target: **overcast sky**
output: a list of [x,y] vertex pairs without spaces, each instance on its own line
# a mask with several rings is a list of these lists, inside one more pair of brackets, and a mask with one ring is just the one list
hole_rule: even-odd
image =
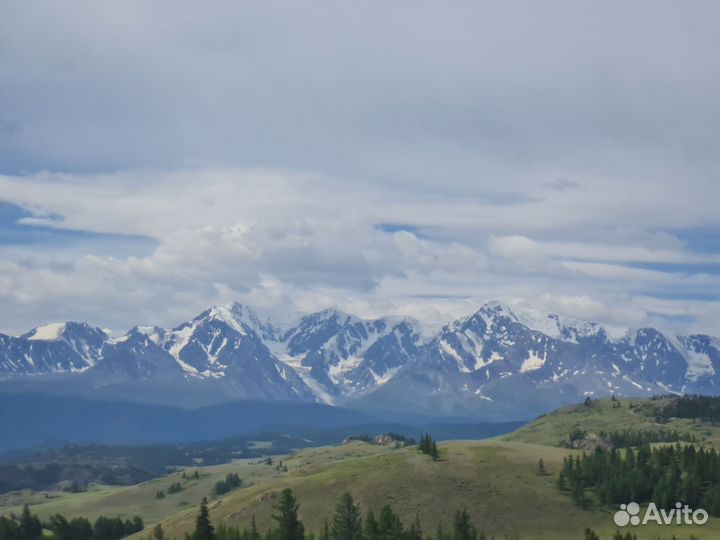
[[668,1],[324,2],[53,1],[0,0],[0,332],[19,333],[46,322],[71,319],[119,330],[138,324],[174,325],[215,304],[238,300],[283,313],[335,306],[363,316],[410,315],[433,324],[474,311],[484,301],[495,299],[622,327],[653,325],[672,330],[720,332],[720,3]]

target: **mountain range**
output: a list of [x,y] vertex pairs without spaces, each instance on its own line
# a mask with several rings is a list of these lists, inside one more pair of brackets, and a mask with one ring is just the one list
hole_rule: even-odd
[[185,405],[246,399],[317,402],[369,411],[492,419],[523,419],[587,397],[638,396],[672,393],[720,394],[720,339],[706,335],[674,335],[651,328],[634,329],[615,338],[599,323],[578,321],[555,314],[528,313],[517,315],[506,305],[491,301],[467,317],[448,323],[433,335],[424,337],[417,321],[390,317],[366,320],[332,309],[302,316],[292,324],[281,326],[241,303],[211,308],[173,329],[137,326],[118,337],[84,323],[70,322],[44,325],[20,336],[0,335],[0,387],[8,392],[27,388]]

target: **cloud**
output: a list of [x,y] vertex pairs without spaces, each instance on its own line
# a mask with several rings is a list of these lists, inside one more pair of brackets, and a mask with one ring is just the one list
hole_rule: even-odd
[[577,189],[581,186],[578,182],[564,178],[558,178],[550,182],[544,182],[543,186],[555,191],[564,191],[573,189]]
[[627,325],[649,322],[713,331],[720,319],[718,301],[701,295],[718,287],[718,171],[720,64],[715,2],[644,1],[621,4],[602,2],[457,2],[451,7],[429,2],[366,2],[350,5],[322,1],[311,8],[284,0],[251,4],[219,0],[210,7],[192,2],[131,0],[107,6],[84,0],[48,4],[29,0],[5,6],[0,21],[0,164],[0,199],[25,213],[0,224],[0,255],[0,329],[18,332],[45,321],[76,317],[119,329],[137,322],[172,325],[211,304],[236,297],[285,311],[335,305],[370,316],[385,312],[412,315],[433,322],[468,312],[483,300],[540,301],[549,308]]
[[[632,267],[627,261],[712,262],[717,254],[691,252],[674,234],[638,229],[632,216],[627,224],[607,223],[606,215],[593,215],[593,228],[609,232],[599,241],[587,241],[586,223],[595,203],[592,193],[573,202],[588,213],[576,212],[556,223],[543,221],[551,202],[519,199],[513,204],[421,192],[284,169],[195,168],[179,170],[132,170],[90,175],[38,173],[33,175],[0,177],[0,189],[7,202],[24,208],[6,223],[14,229],[43,228],[63,234],[82,231],[98,241],[75,244],[60,242],[53,247],[31,243],[1,246],[0,299],[7,308],[0,317],[3,330],[19,332],[42,322],[68,318],[85,320],[120,330],[135,323],[173,325],[212,304],[241,299],[285,314],[334,305],[369,317],[388,313],[417,317],[432,326],[474,310],[483,301],[497,298],[512,302],[534,302],[579,318],[590,316],[615,324],[632,325],[692,303],[685,326],[704,329],[718,307],[715,300],[698,300],[697,293],[719,287],[720,275]],[[152,243],[135,246],[120,242],[128,234],[150,239]],[[666,294],[661,311],[655,299],[644,309],[641,300],[660,296]],[[547,298],[583,299],[579,301],[541,300]],[[393,222],[406,223],[403,227],[381,226]]]

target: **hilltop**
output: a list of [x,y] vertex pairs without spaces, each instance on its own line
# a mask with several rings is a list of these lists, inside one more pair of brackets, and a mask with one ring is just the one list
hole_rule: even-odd
[[563,446],[572,432],[579,429],[587,433],[599,434],[625,430],[644,431],[676,431],[682,434],[688,433],[697,441],[715,445],[720,444],[720,429],[715,423],[696,418],[661,417],[660,412],[675,402],[679,398],[670,396],[664,396],[648,399],[636,399],[622,398],[598,400],[590,400],[586,403],[565,406],[541,416],[502,438],[508,441],[554,446]]

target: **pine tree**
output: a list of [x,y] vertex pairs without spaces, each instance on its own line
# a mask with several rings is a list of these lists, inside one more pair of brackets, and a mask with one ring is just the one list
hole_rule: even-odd
[[153,528],[151,534],[152,538],[155,540],[164,540],[164,532],[161,523],[157,523]]
[[81,517],[75,517],[70,522],[71,538],[74,540],[91,540],[93,537],[93,531],[91,523],[87,518]]
[[367,514],[364,523],[364,535],[367,540],[379,538],[379,528],[378,523],[373,512],[370,510]]
[[278,540],[304,540],[304,527],[298,516],[299,505],[290,488],[288,488],[282,491],[279,502],[275,509],[278,513],[272,516],[278,523]]
[[324,521],[323,528],[320,536],[320,540],[330,540],[330,531],[329,524],[327,518]]
[[384,540],[392,540],[400,538],[403,531],[403,525],[398,516],[394,513],[389,505],[385,505],[380,512],[378,521],[379,537]]
[[28,504],[24,504],[20,520],[20,528],[22,540],[35,540],[41,538],[43,528],[41,523],[37,516],[31,514]]
[[476,536],[475,530],[473,526],[468,512],[464,508],[464,510],[456,512],[454,519],[453,536],[453,540],[473,540]]
[[249,534],[249,540],[261,540],[261,537],[256,525],[255,515],[253,513],[251,523],[251,528]]
[[335,513],[333,517],[331,535],[332,540],[356,540],[362,537],[362,517],[359,509],[354,503],[352,496],[348,492],[344,492],[335,508]]
[[439,453],[437,445],[435,441],[433,441],[431,445],[430,455],[434,461],[439,459]]
[[216,536],[212,525],[209,518],[209,512],[207,504],[207,499],[203,497],[198,515],[196,519],[196,528],[193,536],[193,540],[215,540]]
[[409,531],[406,537],[407,540],[422,540],[422,530],[418,512],[416,515],[412,523]]

